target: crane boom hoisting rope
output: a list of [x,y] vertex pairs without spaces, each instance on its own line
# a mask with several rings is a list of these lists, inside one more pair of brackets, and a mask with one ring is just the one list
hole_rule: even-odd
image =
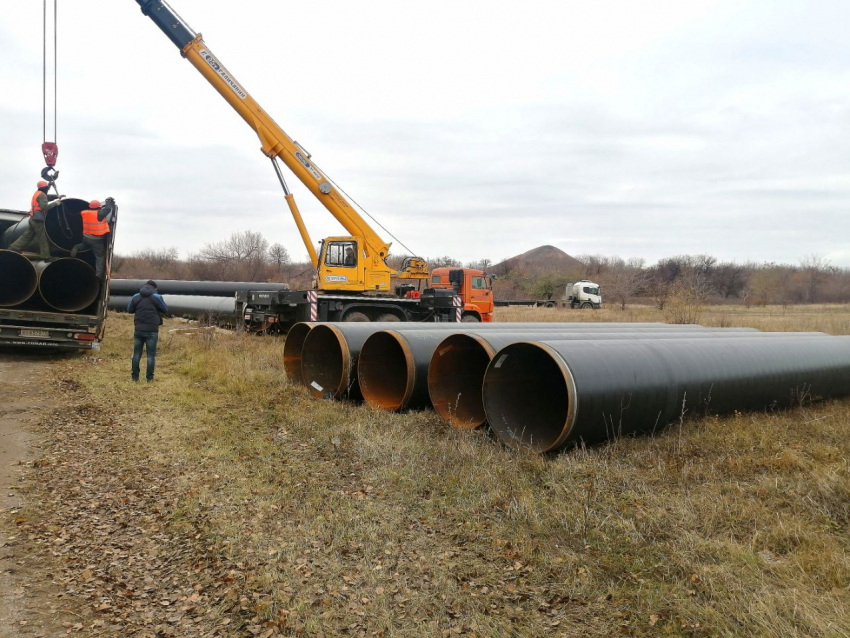
[[57,132],[58,128],[58,28],[58,0],[54,0],[53,5],[53,133],[53,141],[48,141],[47,130],[48,100],[47,96],[48,90],[48,1],[44,0],[43,5],[43,135],[42,152],[46,166],[42,171],[42,177],[49,182],[54,182],[58,177],[59,173],[54,169],[58,156]]

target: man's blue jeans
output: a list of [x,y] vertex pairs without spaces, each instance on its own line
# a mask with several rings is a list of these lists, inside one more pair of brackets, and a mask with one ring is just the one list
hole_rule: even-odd
[[147,353],[146,381],[153,381],[155,368],[155,362],[158,337],[158,331],[150,332],[142,332],[136,331],[134,334],[134,349],[132,359],[132,381],[138,381],[140,373],[140,362],[143,348],[145,348]]

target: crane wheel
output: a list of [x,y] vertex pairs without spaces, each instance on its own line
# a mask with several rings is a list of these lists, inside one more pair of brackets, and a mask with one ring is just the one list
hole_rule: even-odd
[[479,324],[480,320],[476,315],[472,314],[466,314],[462,316],[461,321],[462,322],[466,323],[467,322],[474,322]]
[[403,320],[396,315],[392,313],[386,313],[379,316],[377,320],[379,322],[400,322]]
[[369,322],[370,318],[364,313],[356,311],[347,313],[344,317],[342,321],[349,322]]
[[581,309],[594,309],[593,305],[591,303],[587,302],[586,302],[581,305]]

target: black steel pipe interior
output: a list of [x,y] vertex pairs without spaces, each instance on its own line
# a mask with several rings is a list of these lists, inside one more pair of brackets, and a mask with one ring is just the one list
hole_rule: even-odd
[[506,444],[541,452],[554,451],[570,443],[600,441],[617,435],[659,430],[685,414],[714,414],[792,405],[804,399],[846,396],[850,391],[850,337],[789,337],[781,338],[691,339],[516,343],[499,350],[489,365],[483,382],[483,397],[487,418],[494,431]]
[[38,288],[38,277],[34,266],[27,258],[17,253],[6,250],[0,250],[0,307],[7,307],[19,305],[31,298]]
[[96,277],[95,270],[88,264],[78,259],[62,258],[51,262],[35,262],[36,269],[40,271],[38,288],[43,301],[54,309],[64,312],[77,312],[85,309],[92,305],[97,298],[100,291],[101,281]]
[[317,325],[306,335],[301,353],[301,368],[302,382],[315,398],[341,398],[350,394],[352,357],[347,341],[336,326]]
[[290,382],[296,385],[303,385],[303,379],[301,366],[302,360],[302,352],[305,340],[315,324],[305,322],[301,322],[296,324],[287,332],[283,349],[283,363],[285,372]]
[[376,332],[368,338],[361,349],[357,365],[357,374],[360,388],[364,401],[373,406],[390,410],[400,410],[408,406],[413,394],[416,371],[412,354],[400,335],[391,331]]

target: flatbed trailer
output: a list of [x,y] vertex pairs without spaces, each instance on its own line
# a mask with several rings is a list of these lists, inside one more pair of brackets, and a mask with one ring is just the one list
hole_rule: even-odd
[[370,296],[366,295],[348,295],[310,290],[304,291],[281,290],[275,291],[240,291],[236,293],[236,313],[247,329],[255,331],[273,330],[285,332],[296,323],[304,321],[366,321],[453,322],[460,321],[462,312],[461,299],[451,290],[427,288],[417,297]]

